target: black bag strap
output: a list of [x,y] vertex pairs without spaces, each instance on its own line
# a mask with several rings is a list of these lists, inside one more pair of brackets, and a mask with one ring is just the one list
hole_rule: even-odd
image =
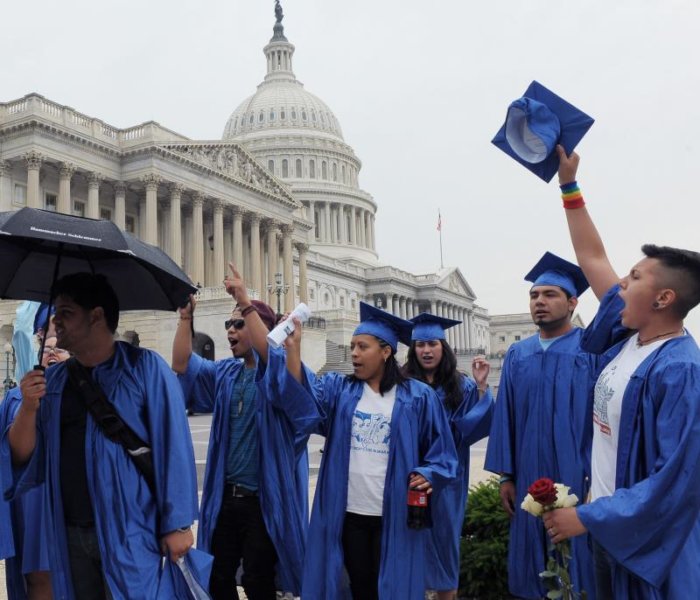
[[132,459],[137,469],[144,478],[155,498],[155,476],[151,449],[122,419],[113,404],[109,401],[101,388],[90,376],[87,370],[72,356],[66,364],[69,379],[84,401],[87,409],[90,413],[99,429],[106,438],[113,442],[121,445]]

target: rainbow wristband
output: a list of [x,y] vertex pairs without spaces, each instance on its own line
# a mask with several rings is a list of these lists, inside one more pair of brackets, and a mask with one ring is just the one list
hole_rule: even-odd
[[577,209],[586,205],[579,187],[576,181],[574,181],[560,186],[564,209]]

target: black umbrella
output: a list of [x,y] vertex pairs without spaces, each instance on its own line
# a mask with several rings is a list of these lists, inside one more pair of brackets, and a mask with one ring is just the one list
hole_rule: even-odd
[[66,275],[79,272],[88,272],[105,276],[117,295],[121,310],[147,309],[172,311],[186,303],[189,295],[198,292],[183,271],[160,249],[144,242],[121,230],[111,221],[90,219],[30,208],[23,208],[17,212],[0,212],[0,298],[30,300],[51,303],[53,282]]

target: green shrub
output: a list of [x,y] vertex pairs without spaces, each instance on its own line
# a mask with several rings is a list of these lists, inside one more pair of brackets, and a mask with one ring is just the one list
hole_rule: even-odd
[[493,477],[488,480],[475,485],[470,488],[468,496],[468,506],[461,539],[459,597],[482,600],[501,600],[509,597],[507,582],[507,552],[509,533],[509,518],[503,509],[500,500],[498,479]]

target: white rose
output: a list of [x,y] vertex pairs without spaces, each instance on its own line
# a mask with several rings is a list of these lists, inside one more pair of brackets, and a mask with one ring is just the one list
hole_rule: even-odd
[[521,504],[521,508],[533,516],[538,517],[543,514],[543,506],[539,503],[535,501],[531,494],[528,493]]
[[570,487],[556,482],[555,487],[557,491],[557,499],[554,504],[554,508],[567,508],[575,506],[578,504],[578,497],[574,494],[569,494]]

